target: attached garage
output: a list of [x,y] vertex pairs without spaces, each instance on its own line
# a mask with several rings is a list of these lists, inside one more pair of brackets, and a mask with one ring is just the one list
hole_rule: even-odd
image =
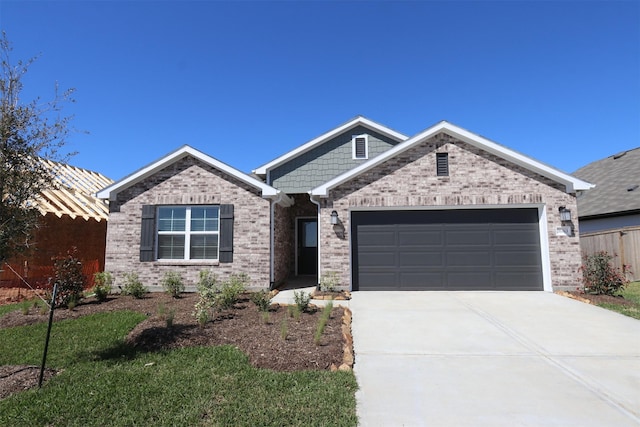
[[516,290],[522,291],[543,290],[543,275],[538,208],[426,210],[351,211],[352,281],[354,290]]

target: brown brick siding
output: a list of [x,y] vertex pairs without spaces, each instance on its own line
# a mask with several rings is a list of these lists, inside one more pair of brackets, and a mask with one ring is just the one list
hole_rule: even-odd
[[[258,190],[191,157],[187,156],[117,195],[117,200],[110,204],[110,219],[107,232],[106,269],[114,274],[117,284],[122,284],[124,273],[137,272],[143,284],[157,291],[161,279],[167,271],[176,271],[182,274],[186,285],[196,285],[200,270],[210,269],[223,280],[231,274],[243,272],[249,274],[252,288],[268,288],[270,281],[270,201],[262,198]],[[184,205],[210,204],[234,204],[234,250],[232,263],[139,262],[141,218],[142,205]]]
[[[577,229],[574,237],[556,236],[556,227],[560,226],[558,207],[565,206],[575,214],[577,210],[575,196],[565,193],[564,186],[444,134],[439,134],[330,191],[328,198],[323,200],[322,212],[320,216],[321,272],[338,271],[343,285],[350,285],[349,233],[350,229],[350,210],[355,208],[406,207],[428,207],[483,206],[490,207],[498,205],[546,205],[552,286],[556,288],[575,288],[579,281],[580,253]],[[449,176],[443,177],[436,176],[436,152],[449,152]],[[339,227],[330,226],[330,214],[335,208],[344,228],[344,237]]]

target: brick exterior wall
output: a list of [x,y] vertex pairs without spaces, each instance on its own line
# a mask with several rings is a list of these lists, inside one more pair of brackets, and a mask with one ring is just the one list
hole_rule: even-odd
[[[574,236],[556,236],[556,228],[561,225],[558,208],[565,205],[576,216],[577,212],[575,195],[565,193],[564,186],[444,134],[439,134],[426,141],[362,174],[330,191],[329,197],[323,200],[320,218],[321,272],[338,271],[343,286],[350,286],[350,210],[355,208],[406,207],[438,207],[449,208],[459,206],[493,207],[500,204],[515,207],[519,205],[546,206],[551,281],[554,289],[575,289],[580,280],[579,268],[581,263],[578,231],[576,226]],[[437,152],[447,152],[449,160],[449,176],[436,176],[436,156]],[[330,212],[336,210],[344,228],[330,225]]]
[[[124,273],[136,272],[145,286],[153,290],[161,290],[160,281],[166,272],[173,271],[181,273],[187,287],[196,285],[200,270],[211,269],[222,281],[231,274],[244,272],[250,276],[252,288],[268,288],[270,283],[270,201],[261,197],[259,190],[191,157],[186,157],[118,194],[117,200],[110,203],[110,218],[107,231],[106,256],[106,270],[113,273],[117,284],[122,284]],[[232,263],[172,261],[139,262],[142,205],[195,205],[199,204],[234,204],[234,242]]]

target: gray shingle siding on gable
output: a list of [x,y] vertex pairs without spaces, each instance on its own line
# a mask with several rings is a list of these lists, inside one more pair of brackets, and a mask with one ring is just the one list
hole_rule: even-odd
[[368,134],[368,158],[371,159],[393,147],[399,142],[362,126],[358,126],[338,136],[270,171],[270,185],[290,194],[299,193],[304,193],[361,164],[368,159],[352,159],[352,137],[355,135]]

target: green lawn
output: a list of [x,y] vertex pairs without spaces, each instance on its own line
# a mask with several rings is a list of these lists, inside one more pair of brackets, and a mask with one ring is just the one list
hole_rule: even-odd
[[17,310],[21,308],[21,305],[19,304],[6,304],[4,305],[0,305],[0,316],[1,316],[11,311]]
[[597,305],[599,306],[640,320],[640,281],[629,283],[622,291],[617,294],[622,296],[627,300],[633,302],[634,306],[624,306],[619,304],[603,303]]
[[[355,391],[357,387],[353,373],[316,371],[282,373],[258,369],[249,365],[246,356],[233,347],[196,347],[164,352],[139,353],[124,344],[123,338],[145,316],[132,312],[99,313],[78,319],[56,322],[53,327],[47,366],[64,370],[40,390],[34,389],[16,394],[0,402],[0,425],[23,426],[160,426],[164,425],[205,426],[261,426],[310,425],[355,426],[357,422],[355,411]],[[45,324],[0,330],[0,364],[39,364],[46,330]]]

